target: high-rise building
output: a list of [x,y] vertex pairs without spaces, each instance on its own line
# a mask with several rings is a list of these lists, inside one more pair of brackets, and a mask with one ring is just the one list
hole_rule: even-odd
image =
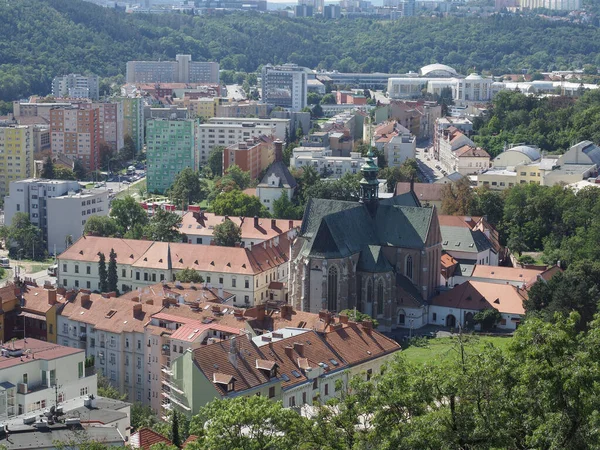
[[141,97],[127,97],[122,99],[121,99],[123,106],[123,139],[127,136],[131,137],[135,145],[136,153],[140,152],[142,150],[144,143],[144,131],[143,106],[143,101]]
[[32,224],[41,229],[44,240],[48,243],[48,252],[63,252],[69,241],[73,242],[82,236],[86,221],[93,215],[107,216],[109,211],[108,190],[81,191],[78,181],[38,179],[31,178],[10,183],[10,194],[5,199],[5,222],[10,225],[15,214],[20,212],[27,213]]
[[570,11],[577,10],[581,10],[581,0],[520,0],[520,9],[532,9],[543,8],[553,10]]
[[124,123],[123,106],[122,102],[118,101],[117,102],[93,103],[92,108],[99,108],[99,140],[110,146],[113,151],[118,151],[123,148],[124,144],[123,121]]
[[191,55],[176,55],[176,61],[131,61],[127,62],[126,71],[126,79],[127,83],[192,83],[196,82],[207,83],[219,83],[219,63],[215,62],[193,62]]
[[50,131],[51,147],[52,153],[63,154],[73,160],[79,159],[87,171],[92,171],[97,169],[99,165],[100,121],[100,108],[62,108],[50,109]]
[[341,16],[341,8],[339,5],[329,4],[330,5],[325,5],[323,11],[325,20],[326,19],[339,19]]
[[252,179],[257,179],[261,173],[273,162],[275,157],[273,139],[269,136],[258,136],[226,147],[223,153],[223,172],[225,173],[228,168],[233,165],[240,167],[243,171],[247,171]]
[[96,75],[91,75],[69,74],[62,76],[58,76],[53,79],[52,86],[52,95],[56,98],[68,97],[73,98],[88,98],[94,100],[99,100],[99,77]]
[[33,176],[34,160],[34,139],[33,126],[12,125],[10,126],[0,126],[0,195],[4,196],[8,194],[10,182],[19,180]]
[[286,64],[279,66],[266,65],[262,68],[262,93],[263,101],[268,104],[285,108],[295,111],[299,111],[307,106],[307,81],[308,69],[292,64]]
[[195,153],[195,122],[190,119],[155,119],[147,122],[146,127],[147,157],[147,190],[151,193],[164,193],[172,184],[178,173],[185,168],[190,167],[198,170],[198,163]]

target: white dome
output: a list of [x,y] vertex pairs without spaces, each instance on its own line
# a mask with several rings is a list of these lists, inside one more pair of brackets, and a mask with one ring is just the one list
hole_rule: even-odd
[[440,64],[430,64],[419,69],[420,76],[430,76],[451,77],[458,76],[458,73],[452,68],[446,65]]
[[539,159],[541,157],[540,153],[538,149],[533,147],[523,145],[519,145],[508,149],[505,151],[510,152],[510,151],[514,152],[518,152],[523,154],[528,157],[531,161],[535,161]]
[[482,76],[476,73],[472,73],[466,77],[466,80],[479,80],[483,79]]

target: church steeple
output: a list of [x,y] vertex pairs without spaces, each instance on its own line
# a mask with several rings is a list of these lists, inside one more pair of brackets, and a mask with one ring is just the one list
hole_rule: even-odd
[[378,201],[378,190],[379,184],[377,176],[378,176],[379,169],[373,158],[374,156],[371,148],[368,153],[365,163],[361,167],[361,172],[363,176],[360,182],[360,202],[365,204],[372,214],[375,212]]

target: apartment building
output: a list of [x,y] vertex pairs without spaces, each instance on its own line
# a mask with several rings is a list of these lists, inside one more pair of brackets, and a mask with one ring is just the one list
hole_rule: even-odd
[[198,62],[192,61],[191,55],[178,54],[175,61],[131,61],[127,62],[126,71],[126,83],[191,83],[195,82],[210,83],[219,83],[219,63],[215,62]]
[[88,109],[71,107],[72,108],[56,108],[50,110],[50,117],[51,149],[53,154],[63,154],[67,156],[72,160],[79,159],[87,171],[95,171],[99,166],[99,145],[101,140],[100,127],[100,111],[97,107]]
[[197,212],[187,212],[182,217],[182,221],[181,232],[186,234],[189,244],[213,245],[214,226],[221,224],[226,220],[230,220],[241,228],[241,246],[250,249],[254,246],[277,237],[286,234],[291,240],[295,236],[295,232],[301,227],[301,221],[296,220],[272,219],[263,218],[218,216],[213,213],[201,211]]
[[151,315],[157,313],[163,308],[162,304],[156,305],[124,300],[112,297],[107,298],[100,295],[82,291],[69,291],[59,288],[59,293],[63,298],[63,305],[57,317],[58,343],[67,347],[72,347],[84,350],[87,356],[93,356],[96,369],[102,373],[119,392],[126,394],[129,400],[148,404],[148,381],[147,374],[151,365],[159,362],[146,360],[146,342],[144,338],[144,327]]
[[43,102],[38,102],[38,97],[31,97],[29,102],[15,101],[13,103],[13,114],[17,121],[21,120],[26,117],[37,117],[43,119],[43,123],[50,123],[50,111],[57,108],[61,108],[82,107],[91,103],[91,99],[60,99],[60,101],[51,102],[47,103]]
[[176,273],[188,267],[198,272],[209,285],[229,292],[235,296],[232,302],[234,306],[249,306],[270,300],[272,291],[270,287],[272,282],[286,283],[288,276],[288,263],[291,239],[295,231],[272,238],[250,248],[232,247],[227,248],[211,245],[202,247],[201,253],[197,244],[158,242],[101,237],[83,236],[58,257],[58,285],[67,288],[81,288],[99,290],[98,261],[98,253],[108,255],[113,248],[117,255],[118,286],[121,292],[142,288],[161,281],[174,282]]
[[389,167],[398,167],[403,164],[407,160],[416,158],[416,136],[412,135],[409,133],[404,133],[397,135],[391,137],[388,142],[383,145],[385,158]]
[[300,168],[308,166],[313,166],[324,178],[340,178],[347,173],[355,174],[360,172],[360,168],[366,162],[366,158],[361,156],[360,152],[351,152],[349,157],[335,156],[332,155],[332,150],[328,148],[318,147],[298,147],[294,149],[292,157],[290,160],[290,168]]
[[9,186],[11,182],[28,178],[33,176],[34,166],[34,132],[32,126],[16,125],[10,125],[8,126],[0,126],[0,196],[6,196],[9,191]]
[[257,137],[264,136],[270,136],[274,134],[275,128],[270,125],[256,124],[252,118],[252,122],[234,123],[223,123],[222,119],[220,124],[214,121],[218,118],[212,118],[206,123],[196,125],[196,151],[200,164],[205,164],[211,151],[216,147],[225,147]]
[[222,102],[216,106],[216,112],[215,116],[219,117],[240,118],[258,117],[259,118],[268,118],[268,105],[265,103],[253,101],[246,101],[244,102]]
[[249,172],[252,179],[257,179],[264,170],[274,161],[275,157],[274,141],[271,137],[264,135],[263,136],[255,137],[226,147],[223,153],[223,174],[231,165],[237,165],[244,171]]
[[574,11],[582,9],[582,4],[581,0],[520,0],[519,5],[521,9],[534,9],[541,8],[553,10],[566,11]]
[[278,66],[273,66],[269,64],[262,67],[262,100],[269,105],[282,107],[294,111],[301,111],[307,104],[307,81],[310,70],[293,64],[286,64]]
[[131,137],[134,143],[136,153],[138,153],[142,150],[144,143],[144,129],[143,106],[143,99],[140,97],[125,97],[121,99],[123,112],[123,139],[127,136]]
[[108,199],[108,192],[104,190],[81,190],[78,181],[34,179],[27,179],[10,183],[10,193],[5,199],[5,222],[10,225],[15,214],[19,212],[27,213],[32,224],[41,229],[48,246],[48,251],[52,253],[62,251],[68,243],[76,240],[82,235],[86,221],[93,215],[107,215],[109,210]]
[[147,122],[146,127],[147,153],[147,192],[163,194],[173,183],[178,173],[185,168],[190,167],[196,170],[199,166],[195,153],[195,144],[194,121],[187,119],[176,120],[162,119],[155,119]]
[[52,84],[52,95],[56,98],[88,98],[94,100],[99,100],[99,77],[96,75],[84,75],[71,73],[67,75],[54,77]]
[[123,104],[120,100],[116,102],[94,103],[91,108],[98,108],[99,112],[99,140],[110,146],[113,151],[118,151],[124,147],[124,117]]
[[16,416],[33,412],[56,406],[56,401],[61,402],[86,395],[97,395],[97,377],[85,368],[85,352],[78,348],[72,348],[31,338],[12,341],[0,347],[0,419],[7,420]]
[[270,126],[273,130],[272,135],[281,140],[285,140],[286,129],[289,129],[290,123],[290,119],[280,118],[259,118],[221,117],[217,116],[208,120],[208,124],[214,124],[218,126],[237,125],[252,124],[256,126]]

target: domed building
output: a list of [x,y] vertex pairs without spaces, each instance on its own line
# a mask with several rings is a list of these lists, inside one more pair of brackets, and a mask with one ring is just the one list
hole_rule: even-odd
[[489,101],[492,97],[492,86],[493,80],[492,78],[484,77],[476,73],[472,73],[463,79],[456,80],[453,93],[453,98],[457,101]]
[[419,69],[419,75],[422,77],[447,77],[447,78],[460,76],[459,75],[454,68],[441,64],[430,64]]
[[377,167],[370,152],[366,162],[361,168],[362,176],[359,202],[318,199],[310,199],[306,207],[300,232],[291,249],[289,281],[290,291],[289,303],[297,310],[318,312],[324,309],[334,312],[354,308],[377,319],[381,330],[391,330],[398,327],[419,327],[426,323],[426,301],[434,295],[439,282],[442,241],[436,208],[422,207],[412,190],[406,194],[379,201],[378,195]]
[[496,169],[505,169],[510,167],[513,168],[518,165],[534,163],[540,160],[541,154],[537,147],[524,145],[516,145],[506,149],[495,158],[492,160],[492,167]]

